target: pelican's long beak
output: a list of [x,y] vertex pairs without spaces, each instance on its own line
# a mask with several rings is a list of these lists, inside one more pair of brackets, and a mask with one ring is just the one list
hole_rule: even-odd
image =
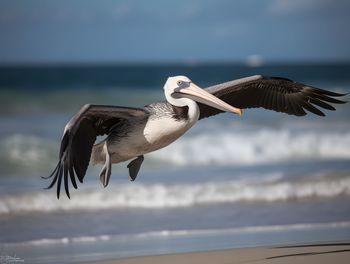
[[220,99],[209,93],[203,89],[191,82],[189,86],[184,88],[181,88],[177,91],[179,92],[186,95],[183,97],[185,97],[189,98],[197,102],[216,108],[225,112],[231,112],[239,115],[242,116],[243,111],[240,109],[232,106]]

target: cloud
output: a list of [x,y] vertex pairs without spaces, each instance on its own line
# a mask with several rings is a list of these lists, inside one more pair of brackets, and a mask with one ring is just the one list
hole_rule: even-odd
[[348,15],[349,10],[350,6],[350,2],[347,0],[336,0],[338,1],[330,0],[272,0],[267,7],[268,14],[277,15],[289,15],[302,14],[302,13],[310,15],[313,14],[320,14],[328,16],[334,14],[339,14],[337,15],[343,14]]
[[125,2],[120,2],[115,5],[115,6],[111,8],[112,13],[115,14],[116,17],[121,18],[126,16],[130,14],[131,9],[130,5],[129,5]]
[[200,11],[200,6],[198,2],[191,2],[185,6],[184,7],[181,13],[183,17],[187,18],[191,18],[195,17],[199,14],[201,10]]
[[322,9],[326,7],[330,4],[333,3],[334,5],[334,1],[324,0],[273,0],[268,8],[269,13],[274,14],[282,15],[296,13],[300,12],[311,11],[317,9]]

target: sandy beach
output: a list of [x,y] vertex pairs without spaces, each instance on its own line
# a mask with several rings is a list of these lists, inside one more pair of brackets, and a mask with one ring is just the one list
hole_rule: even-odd
[[222,264],[251,263],[258,264],[283,263],[287,264],[296,263],[316,263],[320,264],[325,263],[331,263],[344,264],[350,262],[350,241],[344,241],[340,242],[336,242],[315,244],[291,245],[289,246],[264,247],[224,250],[169,255],[151,256],[123,259],[100,262],[96,262],[96,264],[152,264],[162,263],[173,264],[181,263],[202,264],[207,264],[211,263]]

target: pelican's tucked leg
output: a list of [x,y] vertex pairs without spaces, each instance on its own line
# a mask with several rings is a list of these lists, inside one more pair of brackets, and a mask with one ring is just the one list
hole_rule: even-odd
[[108,150],[107,146],[106,142],[104,146],[106,155],[105,162],[105,163],[100,173],[100,180],[104,187],[105,187],[108,185],[111,173],[111,168],[112,164],[111,160],[111,156]]
[[142,154],[135,159],[130,162],[127,166],[128,169],[129,167],[129,176],[132,182],[133,181],[135,180],[140,169],[142,163],[144,159],[144,157]]

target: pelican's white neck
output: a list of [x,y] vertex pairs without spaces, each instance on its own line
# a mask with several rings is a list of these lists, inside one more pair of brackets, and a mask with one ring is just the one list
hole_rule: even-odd
[[188,118],[190,122],[192,125],[198,121],[200,114],[200,112],[198,104],[194,101],[190,99],[188,99],[188,105],[187,103],[188,109]]
[[180,98],[176,99],[169,95],[169,97],[166,92],[165,95],[165,96],[168,102],[173,105],[179,107],[188,107],[188,120],[193,124],[197,122],[199,118],[200,112],[198,104],[193,100],[186,98]]

